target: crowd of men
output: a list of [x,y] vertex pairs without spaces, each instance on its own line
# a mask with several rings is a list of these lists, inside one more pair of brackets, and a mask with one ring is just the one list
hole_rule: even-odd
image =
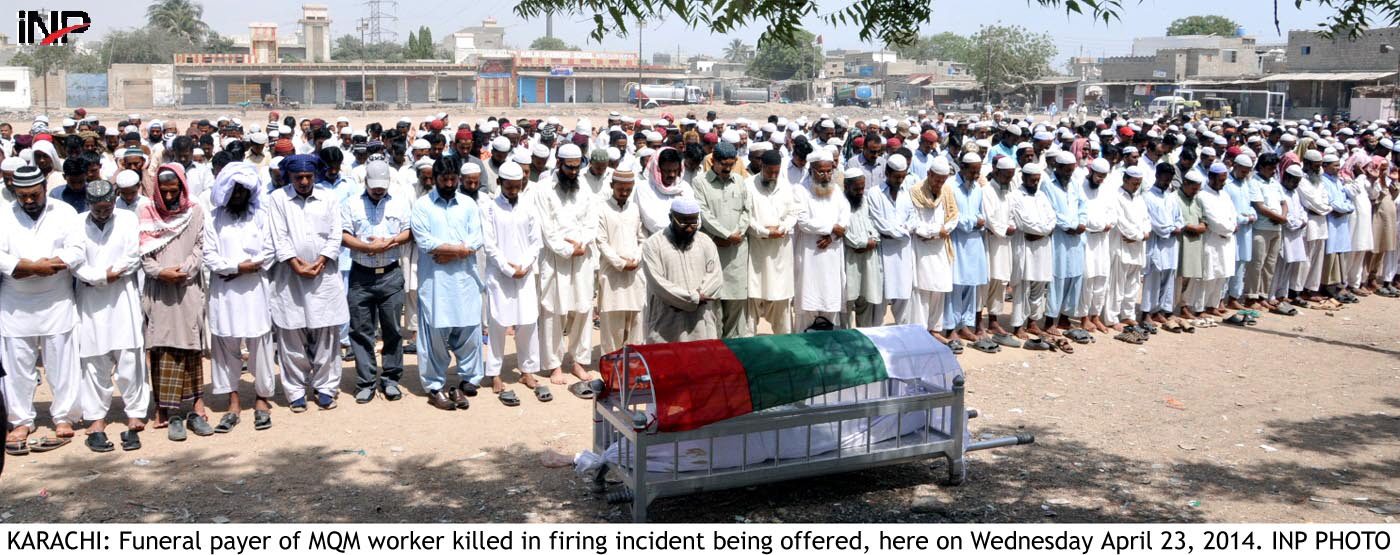
[[[858,122],[839,117],[724,121],[714,113],[639,119],[613,112],[605,122],[491,118],[453,124],[445,114],[385,126],[270,115],[264,123],[232,118],[192,122],[98,121],[80,109],[57,125],[40,115],[23,135],[0,123],[0,170],[5,186],[0,214],[0,345],[9,455],[61,448],[86,423],[85,445],[98,453],[116,449],[104,430],[113,395],[120,390],[127,420],[119,445],[137,450],[149,414],[171,440],[231,431],[242,421],[241,373],[253,375],[253,427],[268,429],[278,383],[290,412],[336,407],[343,359],[355,361],[355,402],[403,398],[404,354],[417,354],[419,379],[429,404],[443,410],[464,410],[483,387],[509,407],[522,401],[502,379],[506,341],[514,341],[520,385],[540,403],[553,399],[546,380],[588,399],[595,325],[605,354],[629,344],[684,341],[893,323],[921,325],[953,351],[1016,348],[1070,352],[1102,333],[1135,345],[1162,331],[1184,333],[1222,323],[1250,327],[1267,313],[1296,316],[1300,307],[1335,309],[1366,295],[1397,296],[1397,122],[1166,118],[1035,121],[1004,116],[958,117],[925,112]],[[54,436],[32,441],[40,366],[51,390]],[[215,425],[207,414],[205,394],[226,398],[227,408]],[[201,368],[209,356],[212,386],[206,391]]]

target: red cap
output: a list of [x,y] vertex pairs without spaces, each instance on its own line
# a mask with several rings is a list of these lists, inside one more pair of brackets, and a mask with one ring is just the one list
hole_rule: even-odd
[[459,128],[456,133],[455,136],[456,139],[471,138],[473,135],[471,130],[467,128]]
[[1128,126],[1123,126],[1118,129],[1118,133],[1124,137],[1133,137],[1134,133],[1131,128],[1127,127]]
[[76,115],[80,118],[85,116],[87,112],[84,108],[77,108],[75,111],[75,115]]
[[864,149],[865,138],[863,136],[859,136],[854,139],[852,143],[856,149]]
[[719,141],[719,137],[716,133],[712,132],[704,135],[702,140],[706,143],[711,144],[717,144]]
[[268,115],[270,121],[271,120],[280,119],[280,115],[279,113],[275,111],[271,111]]
[[938,135],[936,131],[932,130],[928,130],[923,132],[922,137],[923,140],[934,142],[938,140]]
[[896,137],[889,140],[887,146],[888,148],[896,150],[902,147],[903,142],[900,138]]
[[295,150],[295,148],[290,140],[286,138],[280,138],[274,143],[273,150],[274,155],[283,156],[293,154]]
[[1242,152],[1239,146],[1232,146],[1226,149],[1226,154],[1228,159],[1232,160]]
[[440,120],[434,120],[429,123],[428,127],[434,131],[441,131],[444,127],[444,123]]

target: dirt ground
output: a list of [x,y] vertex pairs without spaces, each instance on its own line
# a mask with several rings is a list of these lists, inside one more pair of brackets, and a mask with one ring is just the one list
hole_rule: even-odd
[[[659,501],[650,510],[653,521],[762,522],[840,521],[985,522],[1390,522],[1400,506],[1400,344],[1394,300],[1372,297],[1333,314],[1307,310],[1294,318],[1266,315],[1257,327],[1203,329],[1192,335],[1161,333],[1139,347],[1103,338],[1071,355],[1008,350],[992,356],[970,350],[960,357],[968,378],[968,404],[982,415],[970,423],[974,436],[993,437],[1024,431],[1036,434],[1036,444],[972,453],[967,483],[956,488],[938,485],[945,473],[941,460]],[[356,405],[351,397],[354,367],[346,363],[339,409],[292,414],[281,403],[273,411],[274,428],[256,433],[246,410],[243,424],[229,434],[169,442],[162,431],[146,431],[142,451],[93,454],[78,442],[54,452],[8,459],[0,485],[0,521],[145,522],[374,522],[627,521],[629,513],[593,494],[572,469],[545,467],[541,456],[585,450],[591,442],[590,405],[555,387],[555,401],[539,404],[509,375],[523,405],[507,409],[488,394],[476,397],[468,411],[442,412],[425,404],[412,356],[406,360],[405,400]],[[880,110],[822,110],[807,106],[716,107],[723,117],[838,113],[858,117],[881,114]],[[509,112],[513,115],[559,115],[567,126],[577,114],[601,123],[609,107]],[[141,109],[145,119],[210,117],[211,112],[158,113]],[[38,398],[41,434],[49,433],[47,387]],[[371,113],[371,119],[391,123],[403,113]],[[216,422],[225,404],[214,399],[209,413]],[[251,378],[244,376],[243,397],[251,400]],[[263,120],[264,111],[250,111],[244,121]],[[0,121],[27,121],[12,114],[0,114]],[[108,429],[113,439],[125,426],[116,423]],[[418,120],[435,109],[407,113]],[[117,399],[110,419],[121,421]]]

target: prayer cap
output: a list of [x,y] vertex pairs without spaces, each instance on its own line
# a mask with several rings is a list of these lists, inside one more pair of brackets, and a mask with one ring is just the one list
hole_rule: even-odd
[[539,158],[548,158],[550,154],[550,149],[546,145],[540,144],[535,144],[531,149],[531,156]]
[[1062,151],[1055,156],[1055,163],[1063,165],[1064,164],[1075,164],[1076,162],[1074,155],[1071,153],[1066,151]]
[[1200,150],[1200,156],[1211,156],[1213,157],[1217,155],[1216,150],[1212,147],[1205,147]]
[[557,152],[557,157],[560,159],[581,159],[582,155],[581,149],[576,145],[571,142],[560,147]]
[[684,215],[694,215],[699,214],[700,208],[697,202],[692,198],[684,196],[679,196],[671,201],[670,210],[674,213]]
[[974,164],[982,162],[981,156],[974,152],[967,152],[961,156],[961,163],[966,164]]
[[932,130],[928,130],[923,132],[922,136],[923,140],[931,141],[938,141],[938,135],[936,131]]
[[531,154],[529,150],[522,147],[514,150],[511,154],[509,160],[518,164],[525,165],[529,165],[531,162]]
[[605,149],[595,148],[589,152],[589,158],[590,162],[608,162],[608,153]]
[[115,187],[109,182],[105,180],[95,180],[87,182],[85,189],[87,201],[90,203],[106,202],[114,200],[116,193]]
[[609,162],[616,161],[620,160],[622,156],[622,152],[615,147],[608,147],[605,151]]
[[1053,140],[1054,136],[1050,133],[1046,131],[1039,131],[1033,135],[1033,140],[1040,141],[1048,141]]
[[1043,172],[1043,167],[1038,163],[1032,162],[1027,164],[1021,168],[1021,172],[1025,174],[1038,174]]
[[947,160],[942,157],[937,157],[929,166],[930,171],[939,175],[950,175],[952,172],[951,168]]
[[[1143,172],[1139,166],[1131,166],[1124,170],[1125,176],[1130,177],[1139,178],[1143,178]],[[1104,159],[1099,159],[1095,161],[1103,160]],[[1105,172],[1099,172],[1102,173],[1107,173]]]
[[741,137],[738,131],[731,129],[727,129],[721,135],[721,141],[731,144],[737,144],[741,141]]
[[[1022,135],[1022,130],[1020,126],[1016,124],[1011,124],[1006,127],[1007,132],[1013,135]],[[1037,133],[1035,139],[1040,141],[1039,133]],[[1046,136],[1044,140],[1049,140],[1050,137]]]
[[250,142],[257,144],[266,145],[268,141],[268,137],[266,133],[260,132],[250,134]]
[[749,150],[750,153],[758,153],[767,151],[772,149],[773,145],[766,141],[760,141],[762,142],[757,142],[750,145]]
[[1305,177],[1305,174],[1301,166],[1302,165],[1294,164],[1289,166],[1285,173],[1295,176],[1300,178]]
[[431,144],[427,140],[422,138],[419,138],[414,140],[411,146],[411,149],[420,149],[425,150],[431,148]]
[[1205,176],[1198,171],[1194,169],[1186,173],[1185,180],[1199,183],[1205,183],[1206,179]]
[[503,134],[508,135],[519,135],[520,131],[519,127],[513,125],[511,126],[505,127],[502,131]]
[[1234,164],[1241,166],[1253,168],[1254,162],[1250,156],[1246,154],[1240,154],[1234,158]]
[[491,141],[491,147],[493,151],[505,152],[510,150],[511,146],[510,140],[502,136],[499,136]]
[[843,173],[843,177],[848,180],[857,178],[864,177],[864,173],[860,168],[856,166],[852,166],[845,169]]
[[1212,174],[1220,174],[1227,173],[1230,169],[1223,163],[1218,161],[1211,164],[1208,171]]
[[996,159],[995,169],[1000,170],[1016,169],[1016,161],[1010,156],[1001,156]]
[[300,154],[285,157],[279,167],[284,177],[288,177],[294,173],[310,172],[319,175],[321,171],[326,165],[319,156],[312,154]]
[[418,160],[414,161],[413,166],[415,171],[419,170],[425,167],[432,168],[434,163],[434,160],[427,156],[421,156]]
[[115,183],[118,188],[126,188],[140,184],[140,176],[134,170],[123,170],[114,175]]
[[524,178],[524,172],[522,167],[518,164],[512,161],[509,161],[501,165],[497,173],[499,178],[505,180],[516,180]]
[[25,161],[17,156],[14,156],[3,159],[0,163],[0,171],[14,172],[16,170],[25,165]]
[[737,151],[731,143],[726,142],[716,145],[713,152],[714,156],[717,160],[731,159],[737,157]]
[[391,181],[391,169],[387,162],[376,160],[368,163],[366,171],[366,186],[371,189],[380,188],[388,188]]
[[1325,154],[1322,160],[1323,163],[1328,164],[1334,163],[1340,161],[1340,159],[1337,155],[1333,154]]
[[832,162],[834,161],[830,151],[823,148],[818,148],[808,156],[808,161],[812,163],[823,162]]
[[[765,165],[778,165],[782,163],[782,156],[777,150],[769,150],[762,153],[761,162]],[[648,148],[643,150],[649,150]]]
[[474,175],[482,173],[482,167],[475,162],[468,162],[462,165],[461,172],[462,175]]
[[636,174],[634,161],[630,158],[623,162],[616,168],[612,174],[612,180],[622,182],[634,182]]
[[1103,158],[1096,158],[1090,164],[1090,169],[1096,173],[1107,174],[1111,169],[1107,160]]
[[886,162],[886,166],[893,171],[906,171],[908,168],[908,162],[902,154],[894,154],[889,157]]
[[32,166],[24,166],[19,168],[14,171],[14,187],[26,187],[40,184],[45,181],[38,167]]

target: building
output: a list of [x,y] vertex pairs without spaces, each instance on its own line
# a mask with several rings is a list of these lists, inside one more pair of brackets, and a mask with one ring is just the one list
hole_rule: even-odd
[[1133,39],[1131,56],[1151,56],[1160,50],[1205,49],[1224,50],[1252,50],[1255,39],[1251,37],[1239,36],[1193,35],[1138,37]]
[[1102,59],[1093,57],[1071,57],[1068,62],[1069,75],[1083,81],[1098,81],[1102,79]]
[[[1312,31],[1291,30],[1288,34],[1288,42],[1283,56],[1285,72],[1266,76],[1262,79],[1269,83],[1270,90],[1287,93],[1289,117],[1309,117],[1314,114],[1333,114],[1339,111],[1350,110],[1356,87],[1393,84],[1397,69],[1400,65],[1400,27],[1370,29],[1354,40],[1344,37],[1328,39]],[[1382,51],[1385,46],[1391,47],[1389,52]]]
[[28,67],[20,66],[2,66],[0,70],[0,109],[11,110],[24,110],[29,108],[32,104],[30,71]]
[[499,25],[496,19],[491,17],[485,17],[480,26],[466,27],[448,35],[440,42],[443,49],[451,54],[451,58],[455,63],[473,65],[480,63],[475,55],[482,51],[498,51],[507,50],[504,43],[505,28]]
[[323,4],[304,4],[302,7],[303,13],[299,22],[302,27],[302,34],[305,44],[306,52],[305,59],[310,62],[331,62],[332,42],[330,27],[329,7]]
[[277,23],[263,23],[255,22],[249,24],[250,30],[250,39],[249,47],[252,63],[268,63],[281,62],[278,51],[279,45],[277,39]]
[[845,73],[844,56],[836,56],[828,54],[824,59],[823,68],[825,78],[831,78],[844,77]]

